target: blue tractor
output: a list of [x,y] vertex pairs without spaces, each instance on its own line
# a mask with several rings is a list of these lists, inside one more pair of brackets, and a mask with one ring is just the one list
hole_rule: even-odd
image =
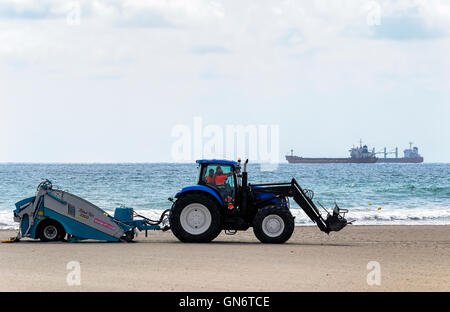
[[307,215],[323,232],[328,233],[340,230],[350,223],[344,218],[347,210],[341,209],[336,205],[332,213],[327,213],[326,219],[322,217],[318,209],[312,201],[314,193],[310,190],[303,190],[295,179],[288,183],[248,184],[247,164],[248,160],[244,162],[242,173],[240,161],[214,160],[198,160],[198,179],[196,185],[185,187],[175,195],[175,198],[168,198],[173,202],[169,217],[170,227],[174,235],[182,242],[209,242],[215,239],[222,230],[232,234],[252,227],[255,235],[262,243],[285,243],[291,236],[295,228],[294,219],[290,211],[289,197],[293,198],[298,205],[304,210]]

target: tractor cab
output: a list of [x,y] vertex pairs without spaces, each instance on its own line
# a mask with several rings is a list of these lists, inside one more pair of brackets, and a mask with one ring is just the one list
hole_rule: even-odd
[[240,163],[238,162],[223,160],[198,160],[198,185],[206,186],[214,190],[220,197],[225,206],[230,209],[235,208],[239,192],[239,187],[241,186]]

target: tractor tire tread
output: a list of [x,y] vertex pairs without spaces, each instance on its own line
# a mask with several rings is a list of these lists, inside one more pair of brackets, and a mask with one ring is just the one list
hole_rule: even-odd
[[[215,239],[222,231],[222,223],[220,211],[218,205],[209,196],[198,193],[190,193],[192,194],[187,194],[177,199],[170,212],[169,219],[170,228],[172,232],[181,242],[198,243],[208,243]],[[188,205],[194,203],[199,203],[207,207],[211,214],[211,225],[209,229],[203,233],[198,235],[194,235],[187,232],[183,229],[180,220],[180,216],[183,209]]]
[[[253,230],[255,235],[259,241],[263,243],[276,244],[282,244],[289,240],[294,232],[295,226],[294,218],[288,208],[275,205],[269,205],[258,210],[254,218],[253,223]],[[284,229],[282,233],[277,237],[270,237],[265,234],[262,228],[262,224],[265,217],[272,214],[275,214],[279,216],[283,219],[284,223]]]

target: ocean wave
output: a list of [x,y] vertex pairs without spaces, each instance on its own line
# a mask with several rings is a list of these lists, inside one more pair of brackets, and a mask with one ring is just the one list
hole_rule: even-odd
[[382,193],[403,194],[426,195],[441,196],[445,197],[450,196],[450,186],[427,186],[405,185],[407,186],[387,187],[383,187],[375,188],[375,192]]
[[0,210],[0,229],[18,229],[18,223],[15,223],[13,219],[13,212],[11,211],[4,211]]
[[[350,209],[346,216],[347,220],[351,221],[354,220],[354,224],[363,225],[372,225],[376,224],[383,225],[406,224],[410,225],[419,224],[427,224],[431,225],[440,224],[450,224],[450,208],[442,207],[440,208],[412,208],[408,209],[390,208],[378,210],[368,209],[364,208]],[[301,225],[311,223],[310,219],[306,215],[301,209],[292,210],[294,216],[296,216],[296,224]]]
[[[412,208],[408,209],[390,208],[383,208],[380,210],[361,208],[352,209],[347,213],[346,218],[350,221],[354,221],[354,225],[397,225],[401,224],[406,225],[445,225],[450,224],[450,207],[434,207],[432,208]],[[0,229],[18,229],[18,223],[13,222],[13,215],[12,211],[0,211]],[[298,226],[314,224],[307,216],[302,209],[290,209],[295,219],[295,224]],[[137,213],[153,220],[158,220],[163,210],[157,209],[150,209],[142,210],[138,209]],[[113,215],[113,211],[107,210],[109,214]],[[323,216],[326,217],[325,213]]]

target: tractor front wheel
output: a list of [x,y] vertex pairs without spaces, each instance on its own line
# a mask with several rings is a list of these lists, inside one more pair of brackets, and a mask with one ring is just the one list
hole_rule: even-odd
[[169,216],[170,226],[173,233],[180,241],[185,242],[205,243],[213,240],[221,233],[221,218],[218,205],[210,198],[206,195],[195,193],[191,194],[187,194],[177,200],[173,206]]
[[286,242],[292,235],[295,227],[294,218],[288,208],[272,205],[260,209],[257,213],[253,221],[253,230],[256,237],[263,243],[268,243],[281,244]]

